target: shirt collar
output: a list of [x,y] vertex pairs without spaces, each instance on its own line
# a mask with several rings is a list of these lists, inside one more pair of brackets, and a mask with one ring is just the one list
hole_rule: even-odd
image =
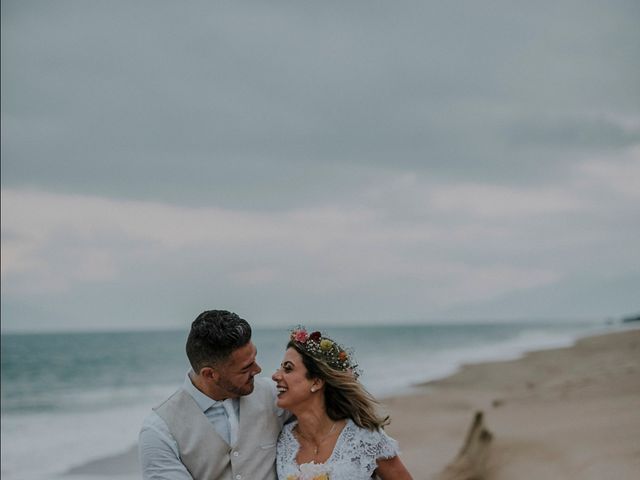
[[193,374],[193,370],[189,370],[186,375],[184,381],[183,388],[196,402],[203,412],[215,406],[223,407],[222,401],[217,401],[208,396],[199,390],[194,386],[192,381],[189,375]]

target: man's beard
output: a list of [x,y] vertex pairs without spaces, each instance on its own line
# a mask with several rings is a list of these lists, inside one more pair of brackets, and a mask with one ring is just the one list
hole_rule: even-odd
[[222,378],[217,383],[218,387],[219,387],[227,392],[231,393],[236,396],[243,396],[248,395],[253,392],[254,388],[254,379],[252,378],[250,382],[239,387],[233,384],[226,379]]

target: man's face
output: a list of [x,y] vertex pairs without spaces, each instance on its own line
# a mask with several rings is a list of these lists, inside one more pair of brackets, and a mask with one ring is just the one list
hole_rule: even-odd
[[218,369],[219,378],[216,383],[218,387],[226,392],[232,398],[248,395],[254,390],[254,376],[261,372],[261,367],[257,364],[256,359],[257,350],[254,344],[250,341],[248,344],[233,351],[230,356],[227,362]]

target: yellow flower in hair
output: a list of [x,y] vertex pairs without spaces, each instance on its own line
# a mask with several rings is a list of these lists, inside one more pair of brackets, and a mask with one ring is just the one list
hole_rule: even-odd
[[326,351],[327,351],[331,350],[334,345],[334,342],[326,338],[321,340],[320,345],[321,350]]

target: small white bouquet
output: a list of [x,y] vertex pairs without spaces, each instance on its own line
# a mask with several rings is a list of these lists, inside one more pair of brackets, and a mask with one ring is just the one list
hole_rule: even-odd
[[300,476],[293,475],[289,475],[286,480],[330,480],[329,472],[327,466],[323,464],[317,464],[313,461],[299,466]]

